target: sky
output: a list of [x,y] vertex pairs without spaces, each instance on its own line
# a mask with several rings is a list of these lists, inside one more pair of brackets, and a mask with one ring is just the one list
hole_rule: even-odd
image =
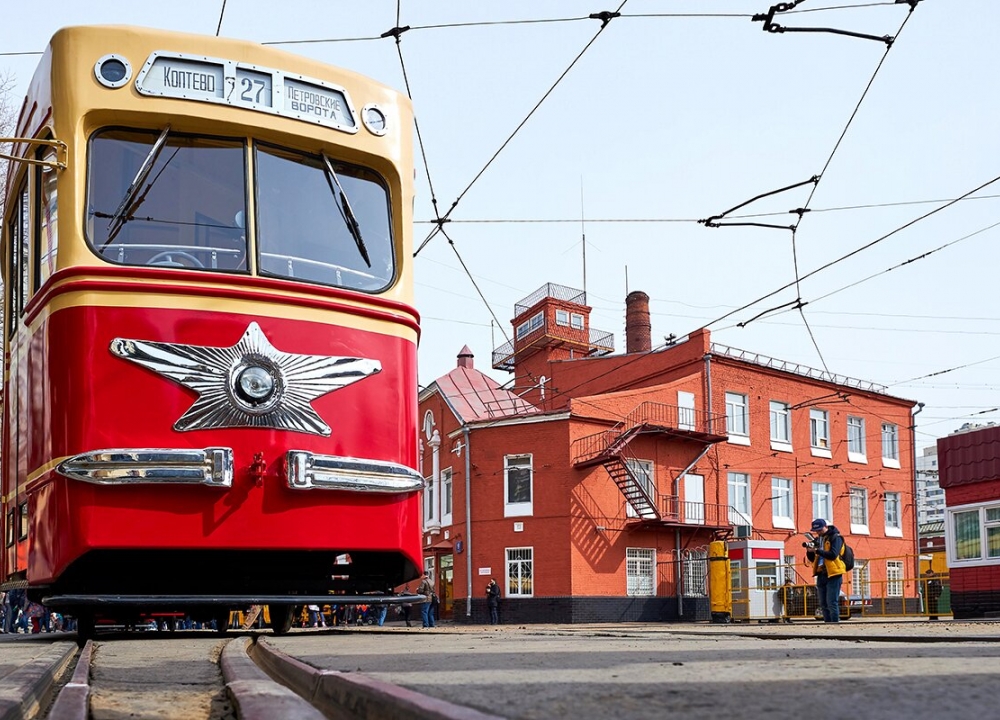
[[[512,376],[489,368],[492,350],[510,338],[514,304],[548,282],[586,289],[592,328],[614,332],[618,351],[624,350],[624,298],[635,289],[650,295],[653,345],[708,326],[716,343],[888,386],[890,394],[925,404],[916,420],[918,449],[968,423],[1000,422],[1000,314],[996,292],[1000,250],[1000,100],[994,92],[1000,5],[996,0],[923,0],[916,5],[858,0],[805,0],[773,21],[785,28],[825,28],[874,36],[870,39],[825,32],[765,32],[753,15],[768,12],[769,0],[631,0],[602,3],[567,0],[314,2],[309,0],[175,0],[171,3],[54,0],[43,14],[19,9],[0,28],[0,71],[13,75],[18,105],[37,61],[39,53],[58,27],[81,24],[128,24],[261,41],[371,76],[412,96],[426,163],[417,152],[416,243],[433,234],[439,214],[449,219],[415,257],[416,305],[423,316],[418,375],[423,386],[449,371],[464,344],[474,350],[476,366],[504,384]],[[718,222],[780,224],[780,229],[751,226],[707,227],[701,222],[760,195],[802,183],[799,187],[759,199]],[[378,36],[396,26],[410,26],[396,41]],[[590,13],[621,12],[604,26]]]

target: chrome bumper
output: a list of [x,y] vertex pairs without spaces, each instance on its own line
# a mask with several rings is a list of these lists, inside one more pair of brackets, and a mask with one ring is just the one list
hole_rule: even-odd
[[287,481],[290,488],[298,490],[320,489],[375,493],[408,493],[423,489],[424,485],[423,477],[413,469],[402,465],[381,461],[315,454],[304,451],[289,451],[287,455]]
[[231,487],[233,478],[233,454],[230,448],[207,448],[202,450],[194,449],[105,449],[77,455],[61,462],[56,469],[58,473],[69,478],[101,485],[119,485],[153,483],[174,484],[200,484],[217,487]]

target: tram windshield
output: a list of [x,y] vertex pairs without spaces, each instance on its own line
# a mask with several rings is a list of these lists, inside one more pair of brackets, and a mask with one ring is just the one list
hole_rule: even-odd
[[159,131],[108,129],[91,138],[88,189],[87,236],[94,250],[111,263],[186,268],[247,273],[250,229],[257,235],[257,266],[262,274],[372,292],[386,288],[394,279],[394,261],[387,187],[374,172],[318,155],[313,156],[256,143],[253,150],[256,185],[256,228],[248,220],[246,145],[244,141],[178,134],[165,127]]

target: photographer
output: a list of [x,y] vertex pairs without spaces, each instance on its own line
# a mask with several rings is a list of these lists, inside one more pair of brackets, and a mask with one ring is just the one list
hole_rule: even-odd
[[802,544],[807,549],[806,556],[812,567],[815,578],[819,605],[823,615],[824,622],[837,623],[840,619],[839,597],[846,566],[841,559],[844,548],[844,542],[838,529],[821,518],[817,518],[812,523],[811,530],[818,535],[810,541]]

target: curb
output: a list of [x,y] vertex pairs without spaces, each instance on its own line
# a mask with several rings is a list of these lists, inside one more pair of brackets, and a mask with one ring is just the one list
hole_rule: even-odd
[[76,643],[59,642],[54,644],[43,653],[0,680],[0,720],[23,720],[24,718],[35,717],[51,698],[57,679],[76,653]]

